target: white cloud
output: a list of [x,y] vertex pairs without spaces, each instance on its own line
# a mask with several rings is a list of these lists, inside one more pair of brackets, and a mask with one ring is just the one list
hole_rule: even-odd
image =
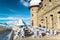
[[17,20],[19,18],[9,17],[3,18],[5,17],[1,18],[0,19],[1,20]]
[[8,17],[4,18],[0,18],[0,20],[10,20],[6,22],[9,23],[16,23],[16,21],[20,20],[18,19],[23,19],[23,20],[26,24],[30,24],[29,21],[30,23],[30,18],[26,18],[22,17],[23,18],[11,17]]
[[27,2],[23,0],[20,0],[20,1],[24,6],[28,7],[29,5],[28,1],[30,0],[27,0]]
[[24,2],[23,5],[28,7],[30,5],[26,2]]
[[22,17],[23,18],[11,17],[5,17],[7,18],[2,17],[1,19],[0,17],[0,20],[16,20],[20,19],[27,20],[27,19],[30,20],[30,18],[26,18]]

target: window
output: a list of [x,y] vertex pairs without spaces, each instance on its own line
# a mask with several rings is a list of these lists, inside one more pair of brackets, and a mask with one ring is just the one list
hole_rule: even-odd
[[41,27],[40,23],[39,26],[40,27]]
[[44,0],[40,0],[42,1]]
[[52,18],[53,21],[53,15],[50,15]]
[[41,21],[44,21],[44,19],[41,19]]
[[60,11],[58,11],[58,14],[60,14]]
[[46,4],[45,5],[46,7]]
[[33,24],[33,19],[32,22],[32,27],[34,23]]
[[45,28],[45,26],[42,27]]
[[51,2],[51,0],[48,1]]
[[33,13],[32,16],[34,16]]
[[40,2],[39,5],[40,9],[43,5],[42,2]]
[[40,1],[39,5],[43,4],[41,3]]
[[52,17],[53,17],[53,15],[49,15]]
[[46,18],[47,18],[47,17],[46,16]]

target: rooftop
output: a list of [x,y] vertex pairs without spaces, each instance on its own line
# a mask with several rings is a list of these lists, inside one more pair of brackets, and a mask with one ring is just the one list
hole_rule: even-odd
[[30,6],[39,5],[39,3],[42,1],[40,0],[31,0],[30,2]]

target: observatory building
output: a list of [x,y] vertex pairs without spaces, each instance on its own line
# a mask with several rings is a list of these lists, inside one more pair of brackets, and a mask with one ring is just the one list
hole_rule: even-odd
[[44,25],[45,28],[57,30],[59,31],[60,29],[60,0],[31,0],[30,3],[29,10],[30,8],[31,18],[31,26],[35,27],[35,28],[41,25],[43,27]]

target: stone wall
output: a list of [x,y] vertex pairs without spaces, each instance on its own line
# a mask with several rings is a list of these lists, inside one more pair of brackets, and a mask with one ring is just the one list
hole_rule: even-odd
[[[60,22],[59,19],[60,21],[60,14],[58,13],[60,10],[60,0],[44,0],[41,2],[43,6],[41,8],[39,7],[34,7],[30,8],[31,14],[31,23],[33,19],[34,23],[33,21],[33,26],[37,26],[41,25],[46,27],[47,28],[56,30],[54,29],[59,30],[60,30],[60,24],[59,26]],[[31,25],[32,27],[32,22]],[[33,15],[33,16],[32,17],[32,15]]]

